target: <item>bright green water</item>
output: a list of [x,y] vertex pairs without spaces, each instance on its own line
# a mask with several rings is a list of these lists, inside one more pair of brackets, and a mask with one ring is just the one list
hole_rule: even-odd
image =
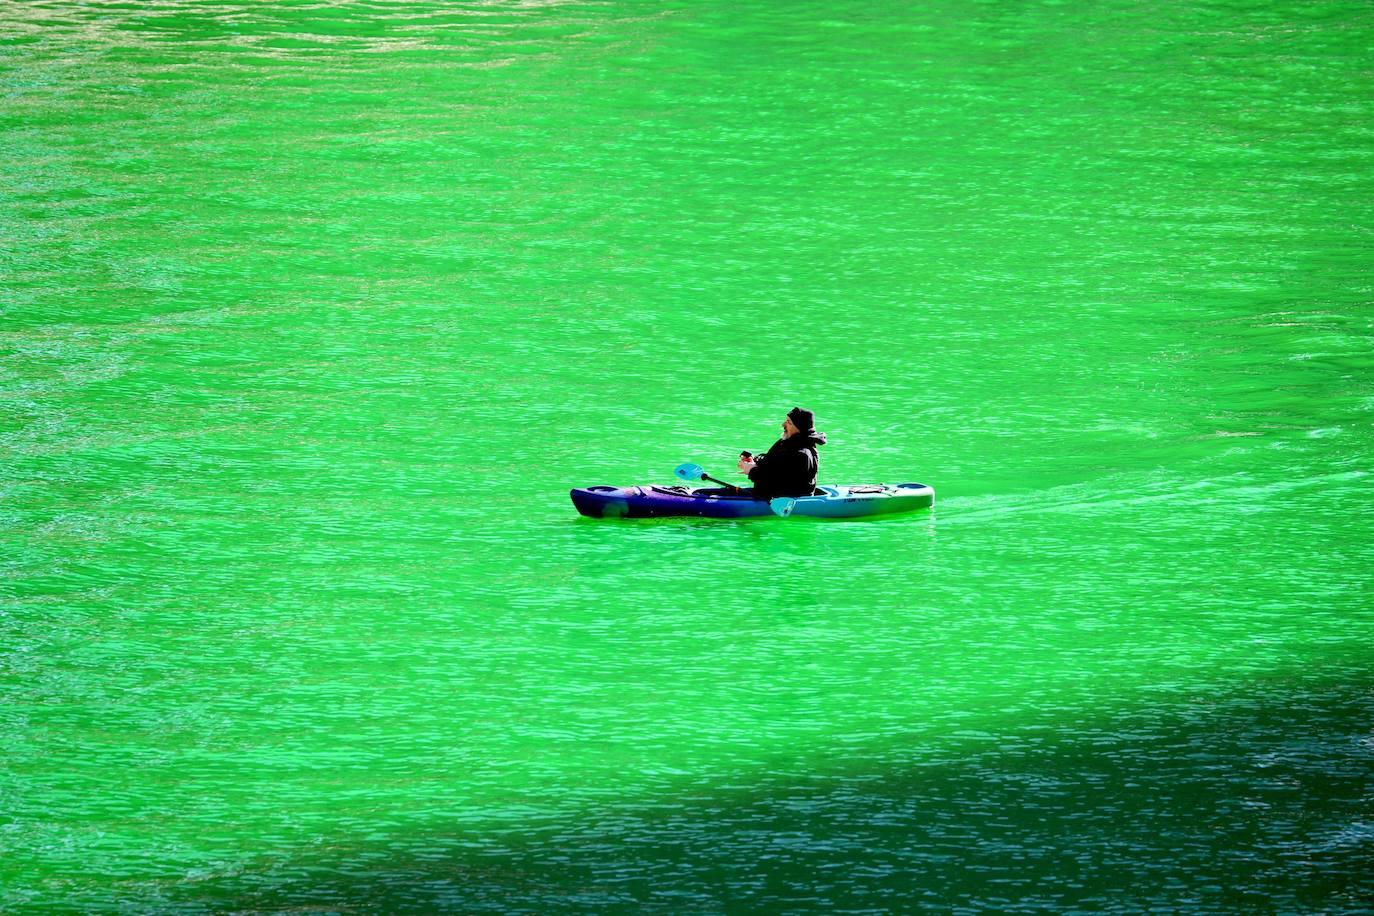
[[[2,1],[0,31],[0,910],[648,909],[662,912],[955,907],[1367,912],[1374,889],[1374,522],[1371,518],[1374,148],[1370,6],[1357,2],[1028,3],[77,3]],[[579,519],[566,498],[570,485],[667,481],[682,460],[730,474],[739,449],[765,447],[794,403],[818,412],[825,482],[921,480],[937,487],[936,511],[882,522],[608,523]]]

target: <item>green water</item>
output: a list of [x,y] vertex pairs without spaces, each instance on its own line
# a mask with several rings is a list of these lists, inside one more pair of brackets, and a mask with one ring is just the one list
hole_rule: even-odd
[[[969,2],[79,3],[0,3],[0,911],[882,911],[1369,911],[1374,892],[1374,552],[1370,456],[1374,448],[1374,132],[1368,3]],[[665,482],[683,460],[730,477],[740,448],[764,449],[794,403],[817,411],[824,483],[924,481],[937,488],[935,511],[878,522],[598,522],[577,517],[569,486]]]

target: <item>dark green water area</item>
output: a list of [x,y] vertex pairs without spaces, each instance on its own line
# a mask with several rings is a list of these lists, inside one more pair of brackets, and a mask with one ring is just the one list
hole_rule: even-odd
[[[810,2],[252,2],[0,0],[0,910],[11,912],[1138,912],[1371,913],[1374,890],[1374,6],[1324,0]],[[935,509],[880,521],[594,521],[573,512],[570,486],[667,482],[680,461],[732,478],[739,450],[765,448],[794,403],[813,408],[823,431],[822,483],[928,482]]]

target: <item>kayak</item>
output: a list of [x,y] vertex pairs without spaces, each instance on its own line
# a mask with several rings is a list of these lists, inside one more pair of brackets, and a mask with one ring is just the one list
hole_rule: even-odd
[[571,489],[570,494],[573,503],[581,515],[596,518],[651,518],[674,517],[733,518],[805,516],[823,518],[849,518],[904,513],[932,507],[934,498],[933,488],[919,483],[902,483],[893,485],[819,486],[813,496],[764,500],[725,487],[705,488],[654,485],[627,487],[597,486]]

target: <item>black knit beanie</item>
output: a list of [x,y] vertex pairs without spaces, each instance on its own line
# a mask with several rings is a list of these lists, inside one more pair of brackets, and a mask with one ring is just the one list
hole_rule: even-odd
[[800,432],[806,432],[814,429],[814,414],[810,411],[799,407],[795,407],[788,412],[787,416],[797,428]]

